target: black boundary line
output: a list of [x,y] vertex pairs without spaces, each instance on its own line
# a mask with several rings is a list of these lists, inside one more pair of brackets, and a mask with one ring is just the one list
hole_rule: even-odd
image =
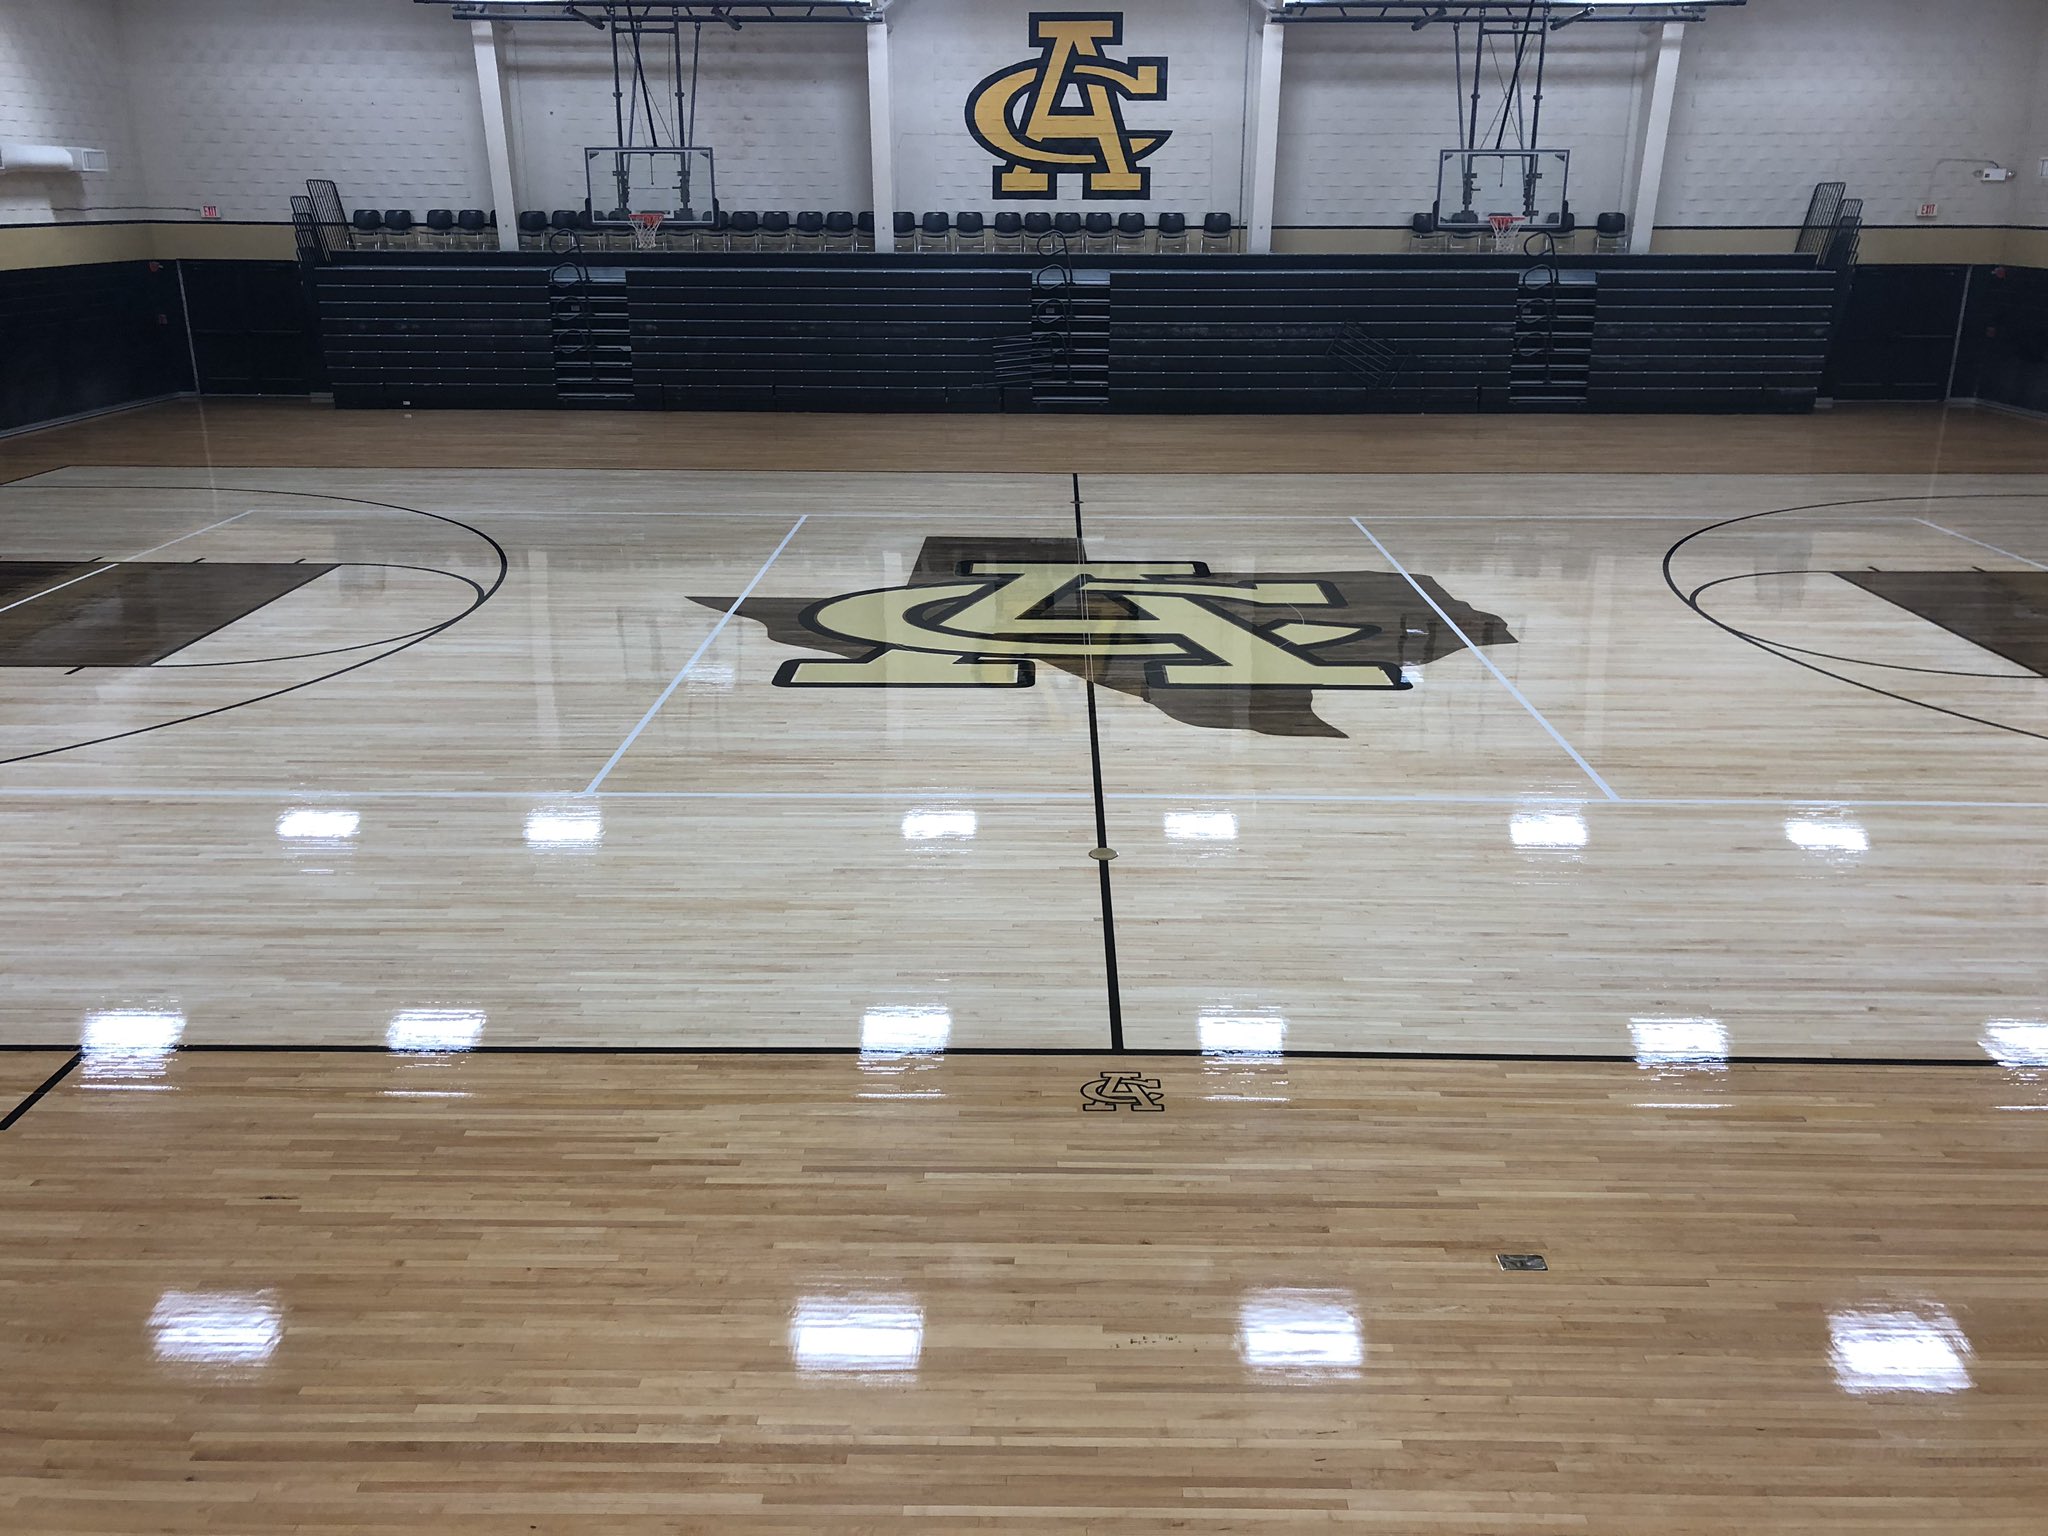
[[80,1064],[83,1052],[74,1046],[64,1063],[4,1117],[0,1119],[0,1133],[9,1129]]
[[1959,720],[2032,739],[2048,741],[2048,733],[2029,730],[1915,698],[1849,677],[1776,648],[1776,644],[1750,635],[1711,614],[1681,588],[1673,572],[1673,562],[1681,550],[1692,541],[1719,530],[1763,518],[1840,507],[1955,500],[2016,499],[2040,500],[2041,492],[1967,493],[1861,498],[1767,510],[1710,523],[1685,534],[1666,550],[1662,563],[1663,578],[1670,591],[1694,613],[1727,634],[1781,660],[1880,697]]
[[[842,1057],[855,1059],[876,1054],[856,1045],[479,1045],[459,1051],[396,1051],[382,1043],[181,1043],[166,1054],[339,1054],[387,1056],[397,1060],[470,1056]],[[1626,1053],[1483,1052],[1319,1049],[1290,1049],[1279,1052],[1217,1052],[1188,1047],[1139,1047],[1119,1052],[1135,1056],[1209,1061],[1225,1065],[1283,1065],[1292,1060],[1413,1061],[1488,1064],[1639,1065],[1639,1057]],[[1732,1055],[1722,1059],[1727,1066],[1878,1067],[1987,1070],[2001,1065],[1990,1058],[1761,1055]],[[902,1054],[1000,1058],[1092,1058],[1106,1054],[1102,1048],[1087,1046],[948,1046],[942,1050]],[[75,1044],[0,1044],[0,1052],[80,1052]],[[61,1072],[39,1094],[61,1079]]]
[[[1097,858],[1097,862],[1105,960],[1105,978],[1111,1052],[1123,1053],[1125,1046],[1114,924],[1112,884],[1108,858]],[[1092,667],[1084,680],[1090,754],[1094,814],[1097,850],[1109,850],[1096,690]],[[1070,472],[1077,556],[1084,562],[1086,557],[1079,472]]]
[[510,560],[503,546],[488,532],[453,517],[403,505],[341,495],[230,486],[126,486],[83,483],[48,489],[81,489],[207,491],[260,496],[269,495],[347,503],[407,513],[460,528],[484,541],[497,556],[498,570],[488,588],[480,588],[477,599],[453,617],[392,648],[321,675],[225,705],[109,735],[0,759],[0,766],[32,760],[154,732],[247,707],[310,688],[389,658],[462,622],[497,594],[509,576]]

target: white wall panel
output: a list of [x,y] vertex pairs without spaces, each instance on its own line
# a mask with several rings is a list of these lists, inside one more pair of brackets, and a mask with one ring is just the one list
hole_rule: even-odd
[[1991,157],[2013,165],[2027,142],[2026,119],[2034,88],[2043,4],[2035,0],[1757,0],[1740,12],[1713,15],[1687,33],[1659,223],[1667,225],[1786,225],[1800,222],[1815,182],[1841,179],[1864,204],[1869,225],[1911,224],[1931,181],[1943,224],[2006,224],[2021,206],[2018,186],[1979,184],[1968,165],[1935,166],[1942,157]]
[[[1452,29],[1438,25],[1419,33],[1399,26],[1306,24],[1290,27],[1283,84],[1276,223],[1283,226],[1396,226],[1433,203],[1439,150],[1457,147],[1471,87],[1472,33],[1464,29],[1464,90],[1455,78]],[[1503,147],[1566,148],[1572,152],[1570,203],[1582,217],[1624,205],[1635,99],[1647,58],[1640,28],[1604,24],[1564,29],[1553,36],[1546,71],[1539,146],[1523,137],[1507,124]],[[1513,47],[1491,47],[1481,86],[1481,143],[1494,144],[1506,81],[1513,73]],[[1533,94],[1533,60],[1524,60],[1525,104]]]
[[[865,28],[852,24],[758,25],[737,31],[710,25],[703,29],[694,139],[715,150],[719,200],[726,209],[860,210],[868,201]],[[541,208],[580,206],[584,197],[583,150],[616,142],[609,42],[596,31],[574,26],[529,23],[511,25],[506,50],[516,183],[523,206]],[[668,38],[648,38],[644,49],[665,142],[676,142],[667,73]],[[683,70],[687,81],[691,38],[685,33]],[[649,141],[643,116],[636,142]]]
[[[128,108],[127,75],[114,0],[5,0],[0,5],[0,141],[102,148],[109,153],[110,172],[83,175],[23,173],[0,178],[0,223],[79,219],[81,207],[108,208],[158,201],[148,196]],[[106,217],[149,218],[148,211],[120,211]]]
[[[0,0],[0,137],[108,148],[112,175],[0,181],[0,221],[49,218],[76,204],[220,205],[228,218],[281,219],[307,176],[333,176],[351,205],[482,207],[491,200],[466,29],[443,7],[379,0]],[[1815,180],[1845,179],[1875,224],[1909,224],[1932,179],[1944,224],[2048,224],[2048,2],[2030,0],[1755,0],[1743,10],[1713,12],[1687,35],[1660,221],[1668,225],[1794,224]],[[1131,126],[1169,128],[1145,202],[1084,201],[1070,176],[1054,202],[998,202],[991,194],[991,157],[965,132],[965,101],[978,80],[1033,53],[1026,28],[1035,0],[901,0],[892,12],[899,202],[910,209],[1244,210],[1247,84],[1259,14],[1249,0],[1125,0],[1123,54],[1169,58],[1168,100],[1128,106]],[[1313,24],[1290,29],[1283,88],[1276,223],[1295,226],[1398,225],[1432,198],[1436,151],[1456,141],[1459,111],[1447,30]],[[862,27],[706,27],[697,138],[716,147],[726,207],[858,209],[868,204]],[[520,202],[545,208],[581,202],[583,147],[612,140],[609,51],[600,35],[568,25],[514,25],[507,46]],[[1649,48],[1642,28],[1607,23],[1569,27],[1554,35],[1541,139],[1573,151],[1572,203],[1582,216],[1626,204]],[[1947,156],[1995,156],[2018,171],[2013,184],[1985,186]],[[1483,117],[1501,94],[1490,65]]]
[[397,0],[321,0],[317,3],[282,3],[278,0],[121,0],[120,15],[132,68],[130,83],[154,203],[217,203],[228,219],[288,220],[290,199],[311,176],[333,179],[350,207],[488,207],[489,183],[468,30],[443,9]]
[[905,0],[891,15],[894,37],[898,201],[912,211],[1125,211],[1243,212],[1248,52],[1259,16],[1248,0],[1131,0],[1102,8],[1125,16],[1123,41],[1113,52],[1117,58],[1163,56],[1168,59],[1167,100],[1125,103],[1125,122],[1130,129],[1168,128],[1172,137],[1143,163],[1151,170],[1149,197],[1142,200],[1084,200],[1078,176],[1061,177],[1055,200],[996,200],[992,194],[993,159],[965,130],[965,107],[971,91],[986,75],[1034,56],[1028,20],[1033,9],[1089,9],[1080,5],[1056,7],[1027,0]]

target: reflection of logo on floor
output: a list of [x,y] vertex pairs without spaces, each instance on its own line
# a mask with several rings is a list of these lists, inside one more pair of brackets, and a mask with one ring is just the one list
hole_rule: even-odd
[[[736,610],[786,646],[831,652],[834,659],[789,660],[776,674],[777,686],[801,688],[1030,687],[1041,662],[1139,698],[1187,724],[1291,736],[1343,737],[1312,709],[1316,689],[1395,691],[1412,686],[1405,670],[1461,649],[1458,637],[1400,575],[1375,571],[1236,574],[1211,571],[1199,561],[1084,561],[1075,540],[927,538],[907,584],[819,600],[750,597]],[[1504,621],[1458,602],[1425,576],[1416,579],[1475,644],[1513,643]],[[707,596],[692,600],[723,612],[733,599]]]

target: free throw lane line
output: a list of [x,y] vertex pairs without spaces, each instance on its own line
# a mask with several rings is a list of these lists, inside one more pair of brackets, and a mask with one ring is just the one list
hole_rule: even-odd
[[595,793],[644,730],[688,676],[738,609],[751,594],[773,564],[807,520],[809,513],[799,517],[744,589],[732,602],[687,661],[581,793],[587,795]]
[[1349,519],[1373,544],[1391,566],[1416,592],[1467,648],[1543,729],[1571,758],[1608,800],[1617,801],[1622,798],[1597,772],[1587,760],[1548,720],[1480,647],[1476,646],[1455,621],[1361,520],[1354,516]]

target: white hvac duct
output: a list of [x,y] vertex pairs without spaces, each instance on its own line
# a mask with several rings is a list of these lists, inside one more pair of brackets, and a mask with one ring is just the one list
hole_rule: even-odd
[[107,151],[100,149],[46,145],[0,143],[0,174],[21,172],[64,173],[105,172],[108,168]]

